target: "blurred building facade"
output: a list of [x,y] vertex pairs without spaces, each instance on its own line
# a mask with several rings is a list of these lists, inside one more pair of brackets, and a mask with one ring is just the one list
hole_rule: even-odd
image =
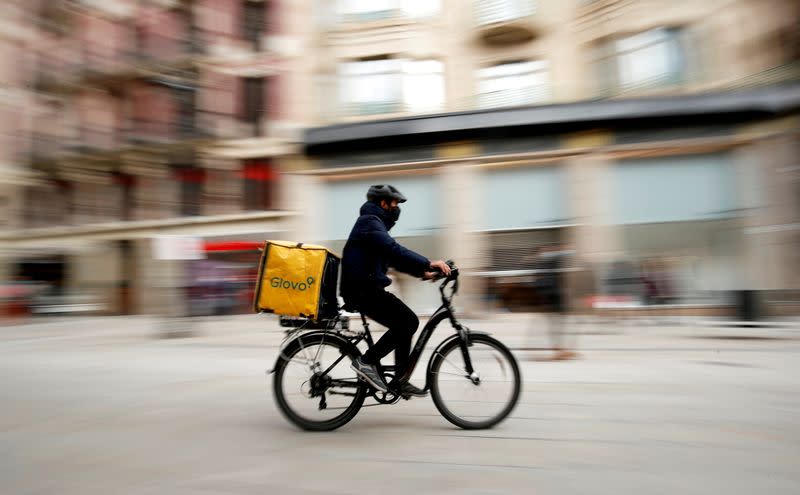
[[195,1],[57,1],[3,3],[16,14],[3,20],[25,26],[26,38],[8,41],[3,52],[4,72],[17,77],[29,96],[17,106],[28,109],[13,138],[13,144],[28,143],[24,151],[4,146],[4,153],[15,153],[16,165],[30,180],[14,182],[6,194],[7,231],[2,254],[7,276],[48,284],[51,298],[80,292],[90,299],[100,301],[109,313],[151,312],[164,304],[164,288],[188,284],[212,270],[206,266],[193,271],[180,263],[160,260],[152,239],[167,236],[185,236],[211,240],[263,239],[266,233],[284,230],[288,215],[281,210],[280,162],[289,154],[299,128],[283,98],[293,84],[286,73],[293,57],[299,56],[291,33],[298,18],[290,1],[199,0]]
[[[183,304],[166,296],[166,287],[205,278],[243,259],[219,257],[195,267],[159,260],[154,237],[183,235],[211,242],[287,237],[342,247],[369,184],[392,182],[410,198],[394,233],[401,242],[432,257],[452,257],[472,273],[467,285],[470,308],[486,307],[492,298],[509,307],[533,272],[535,247],[558,242],[572,247],[589,276],[570,275],[583,296],[601,295],[601,305],[632,305],[657,300],[681,311],[712,313],[729,303],[731,291],[746,289],[779,291],[800,290],[800,171],[798,167],[799,51],[797,2],[775,0],[593,0],[144,0],[74,1],[6,2],[8,22],[0,37],[5,54],[2,70],[13,96],[2,109],[18,117],[5,119],[0,203],[6,228],[0,253],[6,277],[36,279],[103,298],[110,313],[152,312],[161,306]],[[436,288],[399,277],[396,287],[418,312],[428,312],[437,302]]]
[[[511,306],[533,273],[535,247],[558,242],[572,247],[582,267],[592,269],[589,277],[573,275],[573,307],[595,294],[596,305],[634,307],[649,302],[668,303],[674,313],[718,314],[729,311],[738,289],[796,290],[800,287],[798,223],[800,190],[798,170],[798,7],[797,2],[613,0],[577,1],[520,0],[360,1],[318,1],[311,71],[318,97],[305,116],[316,125],[306,133],[305,148],[312,162],[302,185],[317,201],[306,204],[306,215],[316,219],[304,236],[337,246],[344,241],[368,183],[391,182],[409,197],[395,235],[431,256],[452,257],[474,272],[471,307],[501,295],[501,306]],[[424,312],[438,301],[434,290],[407,288],[413,307]]]

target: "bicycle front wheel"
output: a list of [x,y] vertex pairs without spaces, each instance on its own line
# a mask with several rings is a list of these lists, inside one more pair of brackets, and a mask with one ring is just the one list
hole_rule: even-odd
[[468,373],[461,339],[454,339],[433,355],[428,373],[432,399],[439,412],[450,422],[463,429],[480,429],[491,428],[509,415],[518,402],[521,388],[521,376],[517,362],[507,347],[492,337],[482,334],[474,334],[470,336],[471,345],[466,348],[473,370],[472,374]]
[[316,431],[328,431],[341,427],[352,419],[358,412],[366,397],[366,387],[350,367],[351,362],[358,354],[358,350],[343,338],[330,334],[314,334],[296,338],[283,350],[276,363],[273,387],[275,399],[279,408],[286,418],[301,428]]

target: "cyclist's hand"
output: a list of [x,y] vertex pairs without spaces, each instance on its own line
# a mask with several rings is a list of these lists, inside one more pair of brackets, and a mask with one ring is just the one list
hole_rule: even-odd
[[441,260],[437,260],[430,263],[430,267],[434,273],[439,272],[444,276],[448,276],[451,274],[451,270],[450,266],[445,263],[445,262]]
[[438,278],[442,276],[440,272],[425,272],[422,278],[424,280],[429,280],[434,281]]

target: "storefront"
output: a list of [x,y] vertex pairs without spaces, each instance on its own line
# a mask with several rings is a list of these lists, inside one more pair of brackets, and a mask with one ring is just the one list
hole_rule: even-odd
[[738,200],[736,170],[731,153],[719,153],[622,160],[615,164],[611,172],[613,219],[622,253],[602,270],[601,286],[604,293],[631,296],[635,303],[653,303],[716,304],[728,302],[730,292],[740,286],[743,278],[743,243]]

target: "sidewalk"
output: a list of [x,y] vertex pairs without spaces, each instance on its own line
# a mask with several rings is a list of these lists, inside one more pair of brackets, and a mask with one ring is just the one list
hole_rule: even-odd
[[[154,339],[174,337],[245,346],[279,346],[285,336],[285,329],[279,325],[277,316],[252,314],[217,317],[204,317],[168,320],[150,316],[74,317],[58,317],[36,318],[0,328],[3,339],[66,339],[91,336],[101,340]],[[647,337],[646,342],[655,349],[666,346],[674,347],[679,340],[682,347],[702,339],[740,341],[744,340],[763,341],[800,340],[800,324],[751,327],[726,326],[710,322],[644,324],[636,320],[601,320],[575,317],[565,327],[568,346],[574,345],[577,350],[642,348],[643,341],[634,337]],[[500,313],[477,319],[462,319],[462,323],[472,329],[489,332],[515,350],[542,350],[550,347],[546,317],[540,314]],[[448,323],[444,321],[433,334],[432,342],[438,342],[453,332]],[[361,321],[351,319],[351,331],[361,330]],[[374,334],[382,333],[383,327],[372,323],[371,330]],[[420,324],[420,330],[428,320],[423,318]]]

